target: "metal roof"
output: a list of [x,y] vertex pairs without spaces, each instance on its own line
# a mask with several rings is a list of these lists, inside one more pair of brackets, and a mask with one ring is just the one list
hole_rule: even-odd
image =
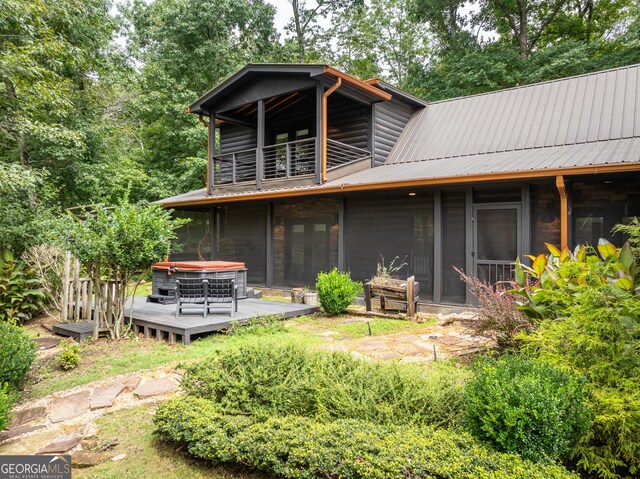
[[640,136],[640,85],[639,80],[640,64],[626,67],[466,97],[430,103],[426,108],[415,113],[386,161],[390,164],[459,157],[524,149],[554,147]]

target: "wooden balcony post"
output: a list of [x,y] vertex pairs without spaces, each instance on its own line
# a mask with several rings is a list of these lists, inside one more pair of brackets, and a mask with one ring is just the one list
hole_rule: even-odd
[[286,176],[288,179],[291,175],[291,145],[288,141],[286,144]]
[[257,190],[261,189],[262,180],[264,176],[264,150],[263,152],[264,145],[265,123],[265,109],[264,100],[258,100],[257,115],[257,139],[256,162],[256,180]]

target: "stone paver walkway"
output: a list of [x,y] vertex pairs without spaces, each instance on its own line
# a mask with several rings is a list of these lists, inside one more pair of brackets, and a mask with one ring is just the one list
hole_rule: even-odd
[[[398,360],[402,362],[422,362],[434,360],[435,356],[439,359],[443,359],[467,355],[483,349],[492,344],[488,338],[474,336],[464,327],[459,319],[469,319],[462,315],[440,316],[437,324],[427,329],[422,329],[419,334],[402,332],[353,339],[342,337],[335,331],[325,331],[317,333],[327,341],[326,350],[345,351],[371,358],[385,360]],[[359,322],[376,321],[366,318],[347,318],[344,323]]]
[[13,413],[11,422],[7,430],[0,432],[0,455],[23,454],[56,454],[65,453],[72,454],[73,463],[78,466],[89,466],[110,458],[105,454],[82,450],[82,444],[88,441],[97,432],[95,420],[104,414],[166,399],[179,393],[178,384],[183,371],[162,368],[106,379],[57,393],[20,406]]

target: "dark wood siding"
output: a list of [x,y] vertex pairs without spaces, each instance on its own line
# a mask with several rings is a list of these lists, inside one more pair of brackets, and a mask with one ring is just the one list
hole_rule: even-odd
[[391,101],[378,103],[374,105],[374,165],[378,166],[384,163],[397,141],[404,128],[414,112],[414,108],[396,99],[392,99]]
[[244,126],[241,126],[228,123],[223,123],[220,128],[220,153],[223,154],[230,153],[253,148],[256,148],[257,142],[257,138],[256,129]]
[[327,134],[328,138],[360,148],[367,149],[368,145],[368,124],[367,106],[348,99],[341,95],[336,93],[328,97]]

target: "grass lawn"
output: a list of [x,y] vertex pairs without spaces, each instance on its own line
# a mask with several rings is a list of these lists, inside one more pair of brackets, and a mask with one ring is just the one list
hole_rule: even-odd
[[[134,337],[113,341],[104,339],[82,343],[81,361],[75,369],[63,372],[57,365],[57,354],[50,354],[39,359],[29,374],[21,397],[21,401],[36,399],[58,391],[114,376],[163,366],[175,367],[181,364],[189,364],[205,358],[220,350],[258,341],[272,341],[278,344],[289,342],[316,347],[327,342],[320,334],[327,331],[336,332],[331,336],[337,341],[361,338],[369,335],[365,318],[348,316],[328,317],[322,314],[298,317],[285,322],[285,326],[274,331],[248,328],[244,334],[241,327],[238,335],[212,334],[194,341],[188,347],[181,344],[171,346],[164,342]],[[371,330],[374,336],[397,332],[414,333],[418,334],[432,325],[433,321],[421,323],[404,320],[370,318]],[[35,337],[46,332],[36,323],[25,325],[29,335]]]
[[152,477],[156,479],[260,479],[267,477],[237,469],[225,469],[208,465],[191,457],[185,452],[177,452],[174,444],[166,444],[156,439],[152,433],[154,429],[153,418],[156,409],[147,405],[106,415],[97,420],[98,432],[95,438],[98,445],[116,440],[120,442],[108,454],[114,456],[122,454],[128,455],[122,460],[115,462],[109,460],[91,468],[73,469],[73,478],[79,478],[122,479],[120,478],[142,479]]

